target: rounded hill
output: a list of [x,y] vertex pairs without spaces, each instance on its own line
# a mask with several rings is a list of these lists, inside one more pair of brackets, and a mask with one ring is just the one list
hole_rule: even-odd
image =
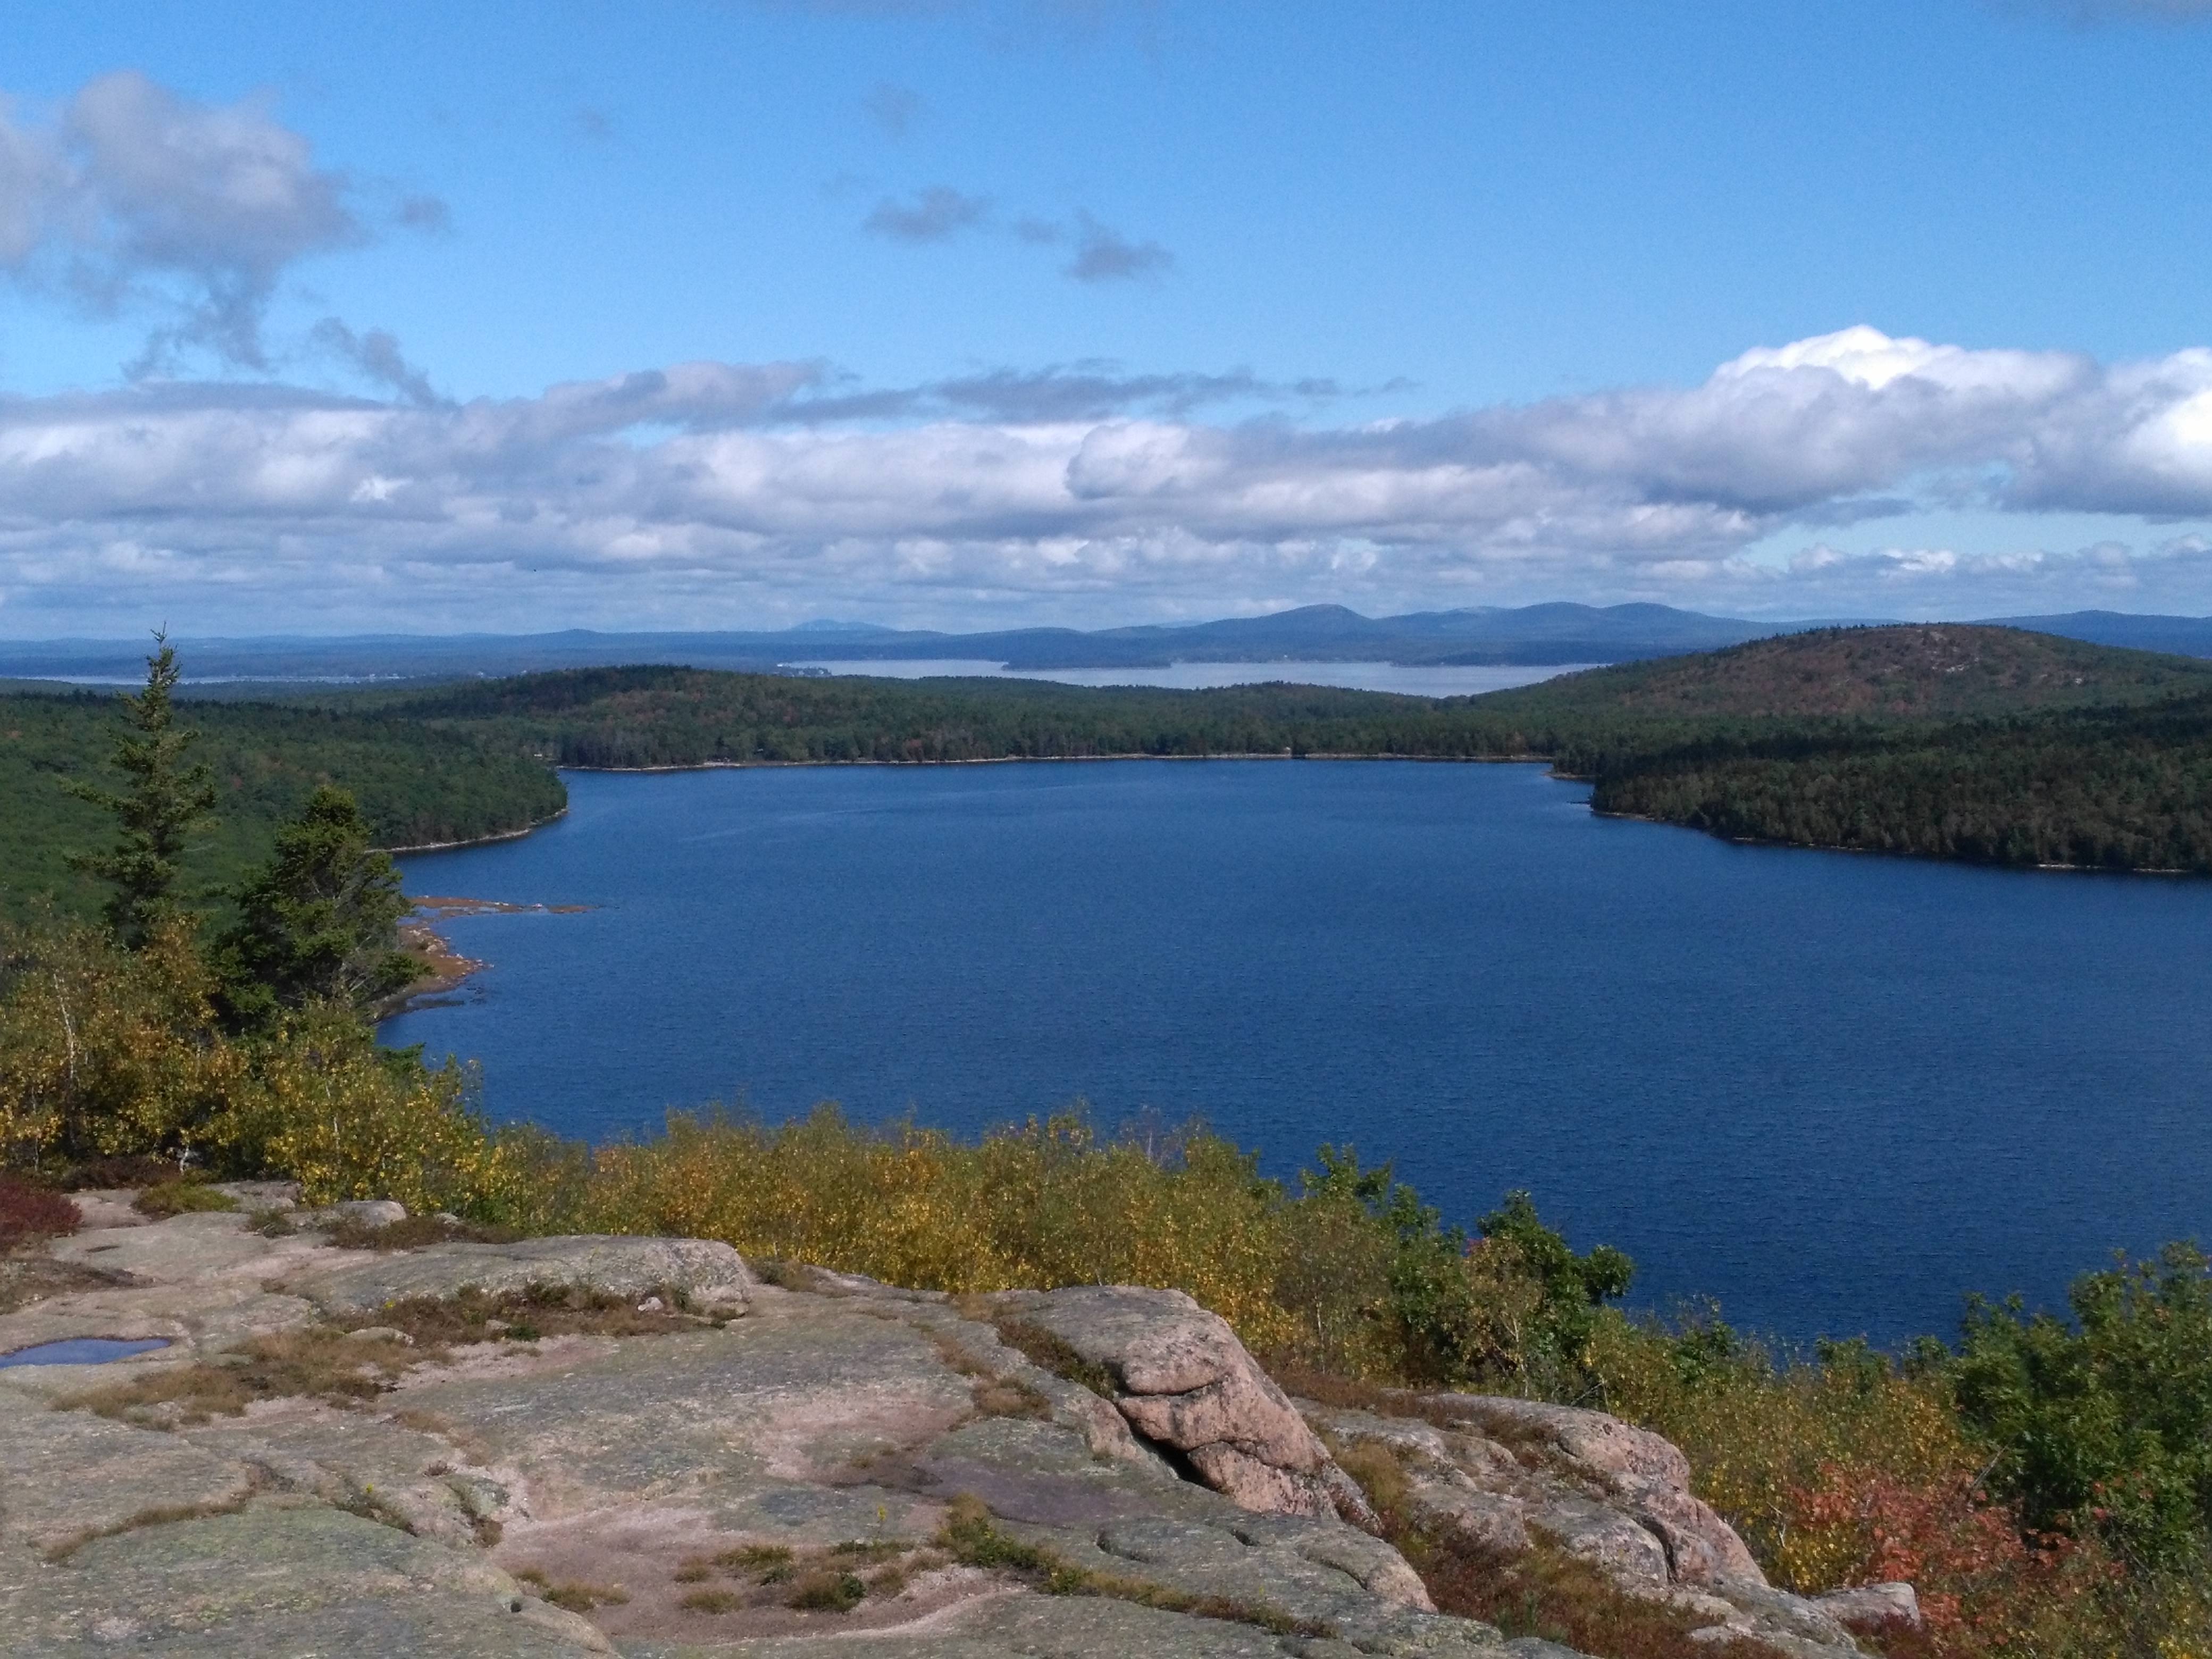
[[1541,708],[1547,713],[1636,717],[1971,719],[2033,711],[2157,702],[2212,690],[2212,661],[2109,647],[2008,627],[1942,623],[1837,628],[1774,636],[1695,656],[1665,658],[1589,671],[1480,700],[1490,709]]

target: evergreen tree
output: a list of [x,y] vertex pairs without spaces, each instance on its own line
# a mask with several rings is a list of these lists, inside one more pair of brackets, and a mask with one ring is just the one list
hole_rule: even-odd
[[278,827],[274,854],[232,890],[239,915],[218,940],[217,955],[227,985],[225,1000],[240,1024],[264,1024],[279,1012],[322,1002],[362,1009],[403,988],[416,975],[414,963],[397,948],[397,923],[410,908],[391,857],[371,846],[369,825],[351,793],[325,783],[317,788],[299,817]]
[[148,678],[143,691],[121,696],[126,729],[113,741],[112,763],[127,779],[121,791],[111,791],[82,780],[64,778],[65,791],[114,815],[122,831],[112,851],[104,854],[76,854],[68,858],[70,866],[112,884],[114,890],[103,908],[104,921],[119,941],[133,950],[142,948],[163,921],[179,912],[174,894],[188,834],[203,823],[216,799],[210,767],[185,763],[185,756],[200,733],[175,726],[173,692],[179,677],[175,653],[163,630],[155,630],[156,653],[148,659]]

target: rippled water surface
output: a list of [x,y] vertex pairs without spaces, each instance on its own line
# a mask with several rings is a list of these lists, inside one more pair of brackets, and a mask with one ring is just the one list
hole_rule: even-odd
[[1950,1331],[1966,1287],[2056,1298],[2071,1273],[2173,1236],[2212,1234],[2212,883],[2022,873],[1730,845],[1684,830],[1592,817],[1581,789],[1520,766],[1206,762],[735,770],[639,776],[571,774],[568,818],[518,842],[404,860],[410,891],[598,907],[580,915],[488,915],[450,924],[457,947],[494,963],[455,1001],[391,1021],[386,1038],[482,1059],[493,1111],[596,1138],[656,1123],[664,1107],[738,1097],[774,1115],[831,1097],[867,1119],[900,1112],[964,1132],[1085,1097],[1109,1126],[1144,1107],[1204,1117],[1286,1176],[1322,1141],[1352,1141],[1463,1220],[1523,1186],[1577,1243],[1618,1243],[1639,1262],[1638,1301],[1710,1293],[1738,1323],[1787,1334]]

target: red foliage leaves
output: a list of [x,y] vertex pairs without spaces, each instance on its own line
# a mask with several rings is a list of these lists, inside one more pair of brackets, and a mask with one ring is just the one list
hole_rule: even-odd
[[1953,1469],[1917,1484],[1879,1469],[1824,1463],[1814,1482],[1793,1494],[1797,1524],[1850,1538],[1857,1548],[1850,1583],[1906,1581],[1915,1584],[1926,1626],[1923,1640],[1907,1644],[1942,1659],[1968,1659],[2019,1644],[2046,1615],[2094,1587],[2106,1570],[2075,1541],[2055,1534],[2024,1535],[2013,1507],[1990,1501],[1971,1475]]
[[35,1238],[70,1234],[77,1231],[81,1219],[76,1207],[65,1197],[10,1175],[0,1174],[0,1249]]

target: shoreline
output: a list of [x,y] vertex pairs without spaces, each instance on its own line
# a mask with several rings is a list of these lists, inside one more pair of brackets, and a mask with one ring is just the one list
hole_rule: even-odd
[[[1683,829],[1737,846],[1766,848],[1789,851],[1818,851],[1875,858],[1908,860],[2001,872],[2060,873],[2125,877],[2203,878],[2205,872],[2174,866],[2114,866],[2058,863],[2010,863],[1929,853],[1728,834],[1674,820],[1638,813],[1589,807],[1593,817]],[[1565,781],[1589,781],[1560,775]]]
[[[422,965],[423,975],[372,1009],[373,1022],[380,1024],[459,988],[470,977],[491,965],[489,962],[461,956],[437,928],[440,922],[453,916],[498,914],[575,914],[596,908],[582,904],[551,905],[426,895],[410,898],[413,908],[398,926],[401,950]],[[496,839],[513,839],[513,832]]]
[[538,829],[567,816],[568,808],[564,805],[560,810],[544,818],[534,821],[520,828],[448,842],[386,848],[377,849],[394,857],[443,850],[453,850],[487,845],[525,837]]
[[1243,761],[1409,762],[1446,764],[1547,764],[1552,757],[1540,754],[1458,756],[1388,754],[1343,751],[1279,750],[1159,755],[1140,752],[1066,756],[996,756],[925,760],[712,760],[653,766],[621,767],[556,763],[555,770],[611,775],[644,775],[724,769],[798,769],[813,768],[904,768],[1101,763]]

